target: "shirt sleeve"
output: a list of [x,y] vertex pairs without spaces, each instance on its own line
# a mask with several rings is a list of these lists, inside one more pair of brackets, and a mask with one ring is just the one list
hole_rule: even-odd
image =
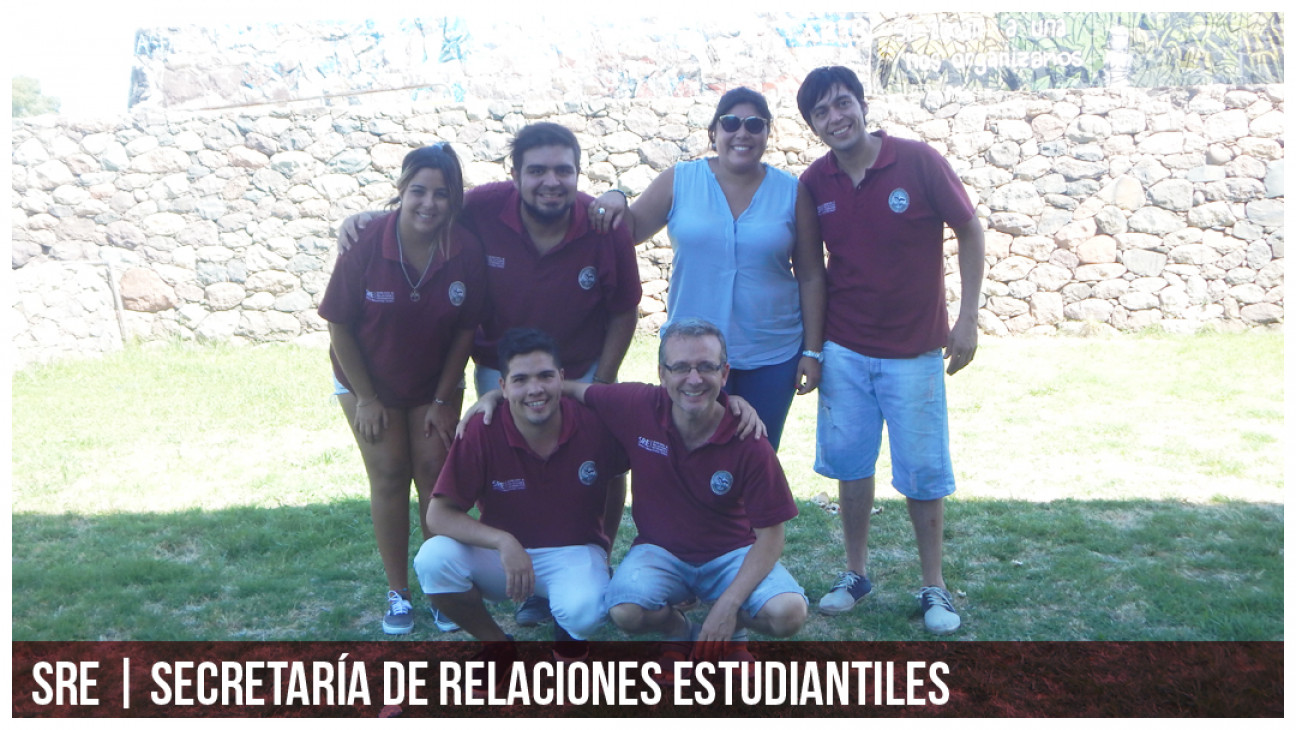
[[752,486],[744,495],[744,502],[748,518],[753,528],[764,528],[783,523],[795,517],[798,511],[784,472],[773,449],[764,439],[751,445],[767,447],[762,449],[752,448],[748,458],[744,460],[744,469],[748,472],[744,483]]
[[481,418],[476,416],[469,424],[462,439],[456,440],[451,448],[433,489],[433,496],[448,498],[464,511],[470,510],[478,501],[484,488],[486,475],[486,428]]
[[339,253],[327,287],[318,309],[319,316],[329,322],[347,325],[354,325],[361,317],[365,292],[365,277],[369,262],[376,248],[371,238],[362,234],[360,239],[345,252]]
[[652,417],[652,386],[638,383],[593,384],[585,391],[584,402],[596,414],[611,433],[617,437],[618,442],[625,446],[624,436],[633,430],[633,425],[641,419]]
[[947,160],[933,149],[928,149],[927,172],[925,178],[929,187],[929,199],[944,222],[954,229],[971,220],[975,214],[975,210],[961,181]]

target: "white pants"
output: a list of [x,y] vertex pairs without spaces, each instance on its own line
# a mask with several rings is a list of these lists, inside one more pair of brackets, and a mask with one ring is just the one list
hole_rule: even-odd
[[[607,554],[600,546],[590,544],[547,548],[528,549],[535,575],[535,594],[548,598],[553,617],[574,639],[587,639],[606,621],[604,595],[609,579]],[[498,551],[487,548],[465,545],[448,537],[438,535],[423,543],[413,563],[422,589],[428,595],[468,592],[475,585],[487,601],[505,601],[507,580]]]

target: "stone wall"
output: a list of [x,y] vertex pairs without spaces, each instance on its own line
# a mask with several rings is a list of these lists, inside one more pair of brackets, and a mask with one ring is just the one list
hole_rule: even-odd
[[[336,224],[352,212],[378,207],[395,193],[391,182],[410,147],[448,139],[467,163],[469,185],[505,179],[507,142],[524,123],[547,119],[572,127],[585,149],[581,188],[594,193],[615,185],[635,195],[666,166],[705,154],[715,94],[691,98],[619,99],[586,98],[577,102],[408,102],[379,106],[324,108],[299,105],[223,112],[137,111],[127,118],[91,120],[50,117],[14,121],[12,136],[13,339],[18,364],[119,348],[123,340],[325,341],[325,326],[315,310],[331,272]],[[933,91],[871,99],[870,123],[898,136],[925,139],[946,154],[969,189],[987,231],[987,271],[980,321],[983,332],[1048,334],[1159,325],[1174,331],[1280,327],[1284,319],[1284,86],[1012,92]],[[766,161],[797,173],[825,151],[792,107],[780,106]],[[663,234],[640,247],[643,327],[659,325],[672,254]],[[950,307],[957,307],[957,264],[951,239],[947,259]]]

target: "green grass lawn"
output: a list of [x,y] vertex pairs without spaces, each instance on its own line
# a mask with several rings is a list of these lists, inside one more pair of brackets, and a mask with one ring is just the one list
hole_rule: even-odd
[[[368,517],[367,487],[360,458],[331,393],[327,353],[288,345],[240,348],[169,345],[134,348],[104,358],[29,368],[12,376],[12,636],[16,640],[378,640],[385,588]],[[960,490],[947,501],[945,574],[965,621],[959,640],[1283,640],[1284,380],[1280,333],[1104,339],[985,339],[973,365],[948,381],[953,457]],[[851,613],[830,619],[814,614],[798,638],[816,640],[925,640],[913,595],[918,587],[917,557],[904,503],[891,488],[884,445],[870,548],[874,593]],[[835,496],[836,484],[812,473],[816,394],[795,401],[780,454],[802,513],[789,524],[784,562],[816,601],[843,564],[839,524],[811,499]],[[655,340],[636,340],[621,377],[655,382]],[[441,638],[421,611],[411,641]],[[635,534],[627,512],[614,557],[622,554]],[[543,628],[515,630],[521,639],[548,639]],[[511,605],[496,612],[511,631]]]

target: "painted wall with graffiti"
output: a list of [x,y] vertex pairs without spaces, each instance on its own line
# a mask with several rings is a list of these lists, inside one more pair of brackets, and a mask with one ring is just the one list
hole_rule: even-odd
[[207,109],[301,101],[331,105],[356,105],[379,100],[532,100],[565,101],[597,97],[617,99],[700,96],[744,84],[759,89],[775,99],[792,97],[806,72],[823,64],[845,64],[867,77],[871,72],[870,18],[864,13],[734,13],[717,22],[662,17],[611,21],[590,17],[544,20],[515,17],[438,17],[380,21],[151,28],[138,31],[131,107]]
[[1126,86],[1154,88],[1211,84],[1263,84],[1284,82],[1284,19],[1282,13],[1149,13],[1145,12],[1055,13],[985,13],[879,14],[872,27],[876,92],[899,92],[946,86],[1000,90],[1030,90]]

